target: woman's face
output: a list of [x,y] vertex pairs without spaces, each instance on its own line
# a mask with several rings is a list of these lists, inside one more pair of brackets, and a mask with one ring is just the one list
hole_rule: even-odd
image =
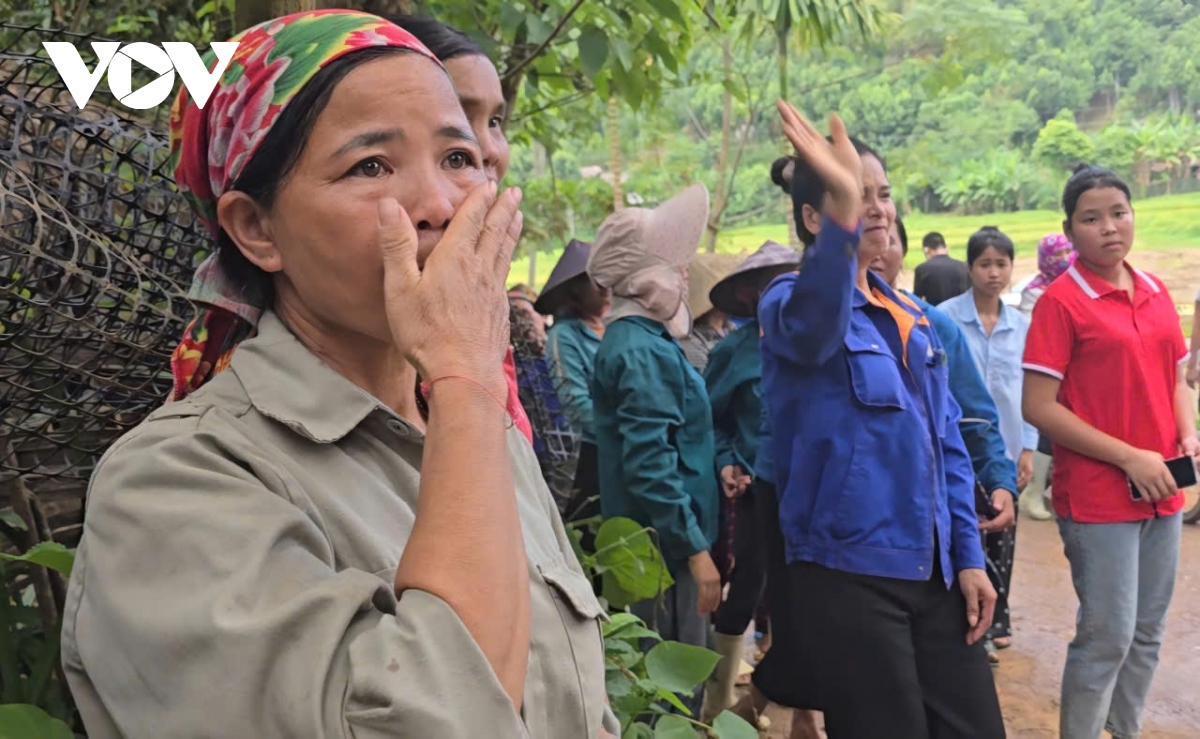
[[483,156],[483,167],[489,179],[496,181],[503,179],[510,162],[510,148],[503,129],[506,112],[506,105],[499,77],[495,67],[487,57],[480,55],[465,55],[444,62],[459,97],[460,102],[475,134],[479,141]]
[[893,220],[893,223],[889,230],[889,236],[888,245],[884,251],[871,260],[870,269],[883,279],[889,286],[895,287],[896,281],[903,265],[904,254],[898,231]]
[[385,342],[390,336],[383,306],[383,266],[377,232],[378,202],[385,198],[395,198],[407,213],[418,234],[418,264],[421,268],[441,239],[452,216],[471,190],[486,182],[480,150],[448,76],[433,61],[415,54],[400,54],[367,62],[349,72],[334,90],[316,122],[298,162],[281,187],[262,224],[276,255],[275,271],[278,299],[298,301],[308,318],[328,329],[357,332]]
[[602,287],[588,277],[583,290],[583,299],[581,303],[582,310],[584,317],[602,317],[607,314],[611,306],[612,292],[610,288]]
[[1111,269],[1121,264],[1131,249],[1134,237],[1134,214],[1128,199],[1121,190],[1111,187],[1086,190],[1080,197],[1073,217],[1063,225],[1080,258],[1088,264],[1101,269]]
[[891,228],[896,216],[895,205],[891,198],[890,184],[882,163],[874,156],[866,155],[862,157],[864,190],[863,194],[862,235],[859,248],[859,260],[869,262],[887,250],[890,239]]
[[989,298],[998,298],[1010,285],[1012,276],[1013,264],[1008,255],[989,245],[969,267],[970,276],[975,291]]

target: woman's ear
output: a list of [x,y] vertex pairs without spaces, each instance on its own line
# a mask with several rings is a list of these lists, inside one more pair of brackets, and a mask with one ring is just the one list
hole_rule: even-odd
[[815,235],[820,231],[822,217],[820,212],[807,204],[803,204],[801,212],[802,218],[804,228],[810,233]]
[[218,223],[246,258],[250,262],[265,272],[274,273],[282,270],[282,258],[273,238],[270,226],[270,220],[266,210],[249,195],[239,191],[230,191],[223,194],[218,201],[217,208]]
[[1070,219],[1065,219],[1062,224],[1063,232],[1064,234],[1073,245],[1074,239],[1072,231],[1071,223]]

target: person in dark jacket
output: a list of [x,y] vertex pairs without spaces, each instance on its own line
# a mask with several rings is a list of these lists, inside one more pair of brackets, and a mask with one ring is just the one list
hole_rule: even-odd
[[935,306],[951,298],[962,294],[970,288],[969,272],[966,263],[949,256],[947,246],[941,234],[932,231],[924,237],[923,244],[926,261],[917,267],[914,276],[914,294]]
[[961,409],[949,391],[945,350],[922,310],[895,292],[867,268],[872,258],[886,249],[895,212],[883,163],[867,146],[850,141],[838,116],[831,117],[831,144],[789,105],[780,103],[784,129],[799,155],[791,181],[795,220],[810,241],[800,273],[777,278],[760,301],[764,403],[770,407],[781,526],[787,558],[796,679],[824,713],[829,739],[964,737],[1003,737],[1005,732],[990,667],[981,641],[991,624],[996,595],[986,574],[975,509],[974,474],[959,428]]
[[675,582],[659,599],[634,604],[632,610],[667,639],[704,647],[708,641],[708,616],[720,602],[720,577],[710,553],[717,534],[719,508],[711,408],[702,377],[687,361],[677,340],[689,332],[691,320],[685,298],[687,265],[698,246],[708,217],[708,192],[697,184],[653,210],[630,208],[611,214],[600,227],[587,269],[596,283],[613,291],[613,305],[605,334],[596,355],[592,382],[602,515],[606,518],[627,517],[656,530],[663,559]]
[[605,330],[604,318],[611,305],[610,291],[600,287],[588,276],[586,268],[592,244],[572,239],[567,245],[533,307],[539,314],[555,316],[554,323],[547,333],[546,356],[566,416],[579,439],[577,468],[574,480],[574,494],[568,504],[565,514],[569,520],[592,517],[599,512],[599,488],[592,399],[590,385],[596,354]]
[[753,617],[762,596],[766,579],[763,542],[758,520],[753,469],[759,446],[762,411],[761,390],[760,328],[756,316],[760,294],[774,277],[799,267],[799,255],[793,250],[770,240],[712,288],[707,297],[713,307],[732,317],[750,319],[715,346],[709,355],[704,375],[712,407],[716,449],[716,470],[722,490],[723,517],[721,550],[726,554],[721,564],[729,592],[713,617],[715,649],[723,656],[706,688],[701,720],[707,722],[734,703],[734,687],[743,649],[743,636]]

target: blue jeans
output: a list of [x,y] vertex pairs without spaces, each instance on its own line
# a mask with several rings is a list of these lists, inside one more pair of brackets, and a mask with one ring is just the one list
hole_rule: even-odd
[[1059,526],[1079,603],[1076,636],[1069,646],[1063,679],[1060,730],[1062,739],[1097,739],[1104,728],[1117,739],[1135,739],[1140,736],[1142,712],[1158,662],[1168,608],[1173,594],[1180,547],[1182,515],[1129,523],[1087,524],[1060,518]]

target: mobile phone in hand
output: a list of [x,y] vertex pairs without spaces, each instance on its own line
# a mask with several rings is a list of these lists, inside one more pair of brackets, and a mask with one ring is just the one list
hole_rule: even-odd
[[[1177,489],[1181,490],[1197,484],[1197,470],[1194,459],[1188,456],[1181,456],[1164,462],[1171,473]],[[1143,493],[1129,480],[1131,496],[1134,500],[1140,501],[1144,498]]]

